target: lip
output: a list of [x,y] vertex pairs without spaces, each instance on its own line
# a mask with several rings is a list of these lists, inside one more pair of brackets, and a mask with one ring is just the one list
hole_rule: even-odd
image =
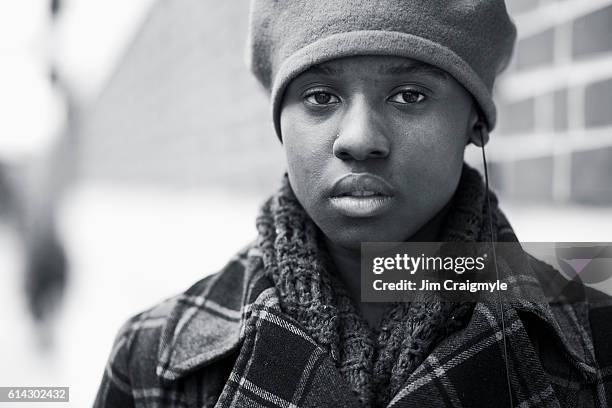
[[330,202],[335,209],[346,216],[363,218],[379,215],[387,210],[393,202],[394,190],[392,186],[382,178],[368,173],[351,173],[337,180],[332,187],[330,197]]

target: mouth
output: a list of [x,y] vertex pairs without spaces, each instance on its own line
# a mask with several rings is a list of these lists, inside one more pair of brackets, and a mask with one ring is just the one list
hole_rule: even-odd
[[388,209],[392,203],[394,194],[393,189],[389,183],[380,177],[366,173],[351,173],[341,178],[333,185],[330,197],[330,201],[333,207],[342,214],[351,217],[362,218],[380,215]]
[[380,197],[384,197],[384,195],[374,191],[368,190],[358,190],[354,191],[343,193],[336,197],[372,197],[376,196]]

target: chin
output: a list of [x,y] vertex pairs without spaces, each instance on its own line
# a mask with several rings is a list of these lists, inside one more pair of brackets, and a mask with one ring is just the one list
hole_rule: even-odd
[[321,229],[329,240],[335,244],[347,249],[354,250],[360,250],[362,242],[402,242],[412,235],[416,232],[416,228],[411,228],[408,226],[403,226],[402,231],[394,231],[392,227],[379,221],[373,221],[365,222],[362,220],[355,220],[351,222],[345,223],[342,226],[338,225],[330,226]]

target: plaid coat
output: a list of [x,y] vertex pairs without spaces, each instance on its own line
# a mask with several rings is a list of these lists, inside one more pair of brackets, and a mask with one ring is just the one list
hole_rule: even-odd
[[[358,403],[336,368],[332,357],[309,336],[298,323],[281,312],[273,284],[263,274],[262,262],[247,275],[247,250],[257,258],[257,249],[248,248],[236,256],[222,271],[201,280],[185,292],[131,318],[118,332],[95,402],[95,407],[358,407]],[[500,270],[509,278],[523,281],[533,297],[540,296],[540,300],[504,305],[508,360],[514,407],[606,407],[612,405],[612,348],[608,342],[612,333],[612,303],[605,301],[594,304],[584,301],[567,304],[549,304],[538,283],[553,268],[537,260],[518,257],[516,261],[499,260]],[[502,327],[498,305],[486,299],[476,305],[471,319],[465,328],[453,334],[440,343],[410,377],[404,387],[390,402],[389,407],[510,407],[503,351]]]

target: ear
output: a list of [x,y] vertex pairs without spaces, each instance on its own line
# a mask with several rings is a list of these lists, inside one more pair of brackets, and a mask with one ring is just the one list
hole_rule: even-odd
[[466,145],[471,143],[478,147],[482,147],[488,142],[489,138],[489,134],[487,125],[486,121],[480,112],[478,108],[474,106],[471,111],[469,120],[468,124]]

